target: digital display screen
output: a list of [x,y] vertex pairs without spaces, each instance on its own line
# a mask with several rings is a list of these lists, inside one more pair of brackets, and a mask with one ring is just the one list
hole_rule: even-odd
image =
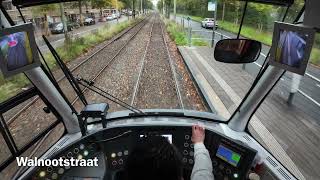
[[308,36],[308,34],[299,33],[294,31],[282,30],[281,28],[280,33],[280,35],[275,54],[275,61],[282,64],[290,66],[296,68],[300,68],[301,65],[304,60],[305,53],[306,51],[306,47]]
[[232,165],[236,167],[238,164],[241,158],[241,155],[237,153],[236,153],[222,145],[219,145],[216,155],[216,156]]
[[[171,145],[172,143],[172,134],[162,134],[161,136],[166,138],[169,142]],[[145,137],[145,135],[140,135],[140,137]]]
[[8,34],[1,37],[0,38],[0,43],[1,53],[5,62],[7,66],[7,71],[12,71],[20,68],[33,63],[33,56],[28,35],[27,32],[15,32],[17,33]]

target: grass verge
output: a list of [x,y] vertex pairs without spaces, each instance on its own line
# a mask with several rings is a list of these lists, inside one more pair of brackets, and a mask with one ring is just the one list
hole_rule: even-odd
[[[88,52],[88,50],[92,48],[98,44],[110,39],[114,36],[135,23],[140,19],[127,21],[111,26],[107,25],[101,28],[96,32],[82,37],[76,38],[69,43],[55,49],[65,63],[70,61],[78,57],[84,53]],[[7,99],[17,94],[23,88],[29,85],[30,81],[26,77],[24,74],[20,74],[6,79],[0,74],[0,103]],[[51,70],[56,67],[56,62],[50,52],[43,55],[44,56]]]
[[[272,42],[272,32],[258,32],[255,28],[248,26],[243,25],[241,32],[242,36],[247,38],[252,39],[259,41],[264,44],[271,46]],[[320,51],[319,44],[315,44],[310,57],[310,63],[316,66],[320,66]],[[220,28],[229,32],[236,33],[238,33],[239,25],[235,25],[234,23],[226,21],[223,22],[221,21],[218,22]],[[203,18],[198,16],[188,16],[189,17],[193,20],[198,22],[202,22]],[[188,15],[178,14],[181,16],[188,17],[186,16]]]
[[[184,28],[180,25],[171,20],[165,19],[164,21],[166,26],[167,32],[168,32],[171,39],[174,40],[177,46],[184,46],[188,45],[188,36]],[[195,46],[207,46],[209,45],[207,42],[200,39],[196,39],[192,40],[192,45]],[[198,36],[193,34],[192,37],[196,38],[200,37]]]

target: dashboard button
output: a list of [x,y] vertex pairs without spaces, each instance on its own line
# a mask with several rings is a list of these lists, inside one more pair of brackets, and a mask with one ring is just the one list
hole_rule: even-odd
[[187,140],[191,137],[189,135],[185,135],[185,139]]
[[231,174],[231,170],[229,168],[227,169],[226,170],[226,174]]
[[115,166],[117,165],[117,161],[113,160],[115,161],[112,161],[112,165]]
[[213,160],[212,163],[213,166],[217,166],[218,164],[219,163],[215,160]]
[[72,151],[76,154],[78,154],[79,153],[79,149],[77,148],[76,148]]
[[193,156],[194,154],[193,150],[192,152],[191,150],[189,153],[190,156]]
[[119,159],[118,163],[120,164],[118,165],[122,165],[123,163],[123,159]]
[[122,156],[122,152],[121,151],[116,154],[120,157]]
[[184,155],[188,155],[189,154],[187,150],[184,150],[183,153]]
[[63,168],[59,168],[58,173],[59,174],[63,174],[64,173],[64,169]]
[[189,144],[188,143],[184,143],[184,147],[189,147]]
[[72,156],[72,152],[68,152],[67,155],[68,158],[71,158]]
[[53,168],[50,166],[48,167],[47,168],[47,172],[52,172]]
[[46,176],[46,172],[45,171],[41,171],[39,174],[39,177],[45,177]]
[[115,158],[116,157],[116,153],[111,153],[111,158]]
[[86,147],[85,146],[84,144],[80,144],[79,148],[82,150]]
[[190,148],[194,148],[194,144],[190,144]]
[[183,158],[183,162],[186,163],[187,163],[188,159],[187,158]]
[[127,156],[129,153],[128,149],[127,151],[126,149],[124,152],[124,156],[125,154]]
[[189,164],[193,164],[194,160],[193,162],[193,159],[189,159]]
[[58,179],[58,174],[57,173],[53,173],[51,177],[53,180]]
[[224,169],[224,165],[220,164],[219,167],[220,170],[223,170]]

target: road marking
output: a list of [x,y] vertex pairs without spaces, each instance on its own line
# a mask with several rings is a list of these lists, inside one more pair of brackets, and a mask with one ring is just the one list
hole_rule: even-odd
[[302,91],[300,90],[297,91],[300,93],[308,99],[314,103],[319,107],[320,107],[320,103],[319,103],[311,97]]

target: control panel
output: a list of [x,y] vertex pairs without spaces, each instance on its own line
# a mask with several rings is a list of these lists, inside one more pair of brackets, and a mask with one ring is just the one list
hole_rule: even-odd
[[[78,169],[74,167],[41,167],[36,170],[33,175],[34,179],[69,179],[64,176],[73,177],[80,177],[85,178],[87,174],[98,174],[96,172],[100,172],[100,176],[90,176],[102,179],[123,179],[116,174],[123,173],[127,159],[135,146],[135,142],[140,138],[144,136],[155,135],[160,135],[166,137],[168,141],[177,147],[181,154],[185,172],[185,179],[189,179],[194,163],[194,147],[191,138],[191,127],[181,126],[174,127],[170,126],[153,126],[147,127],[143,126],[139,127],[120,127],[109,129],[105,129],[88,136],[69,146],[59,153],[51,157],[55,159],[62,157],[70,159],[71,158],[82,159],[91,158],[99,154],[99,166],[96,168]],[[206,137],[204,143],[210,154],[212,162],[214,176],[216,180],[232,180],[245,179],[255,157],[256,151],[248,147],[241,143],[224,136],[218,133],[206,130]],[[105,172],[101,173],[101,167]]]

